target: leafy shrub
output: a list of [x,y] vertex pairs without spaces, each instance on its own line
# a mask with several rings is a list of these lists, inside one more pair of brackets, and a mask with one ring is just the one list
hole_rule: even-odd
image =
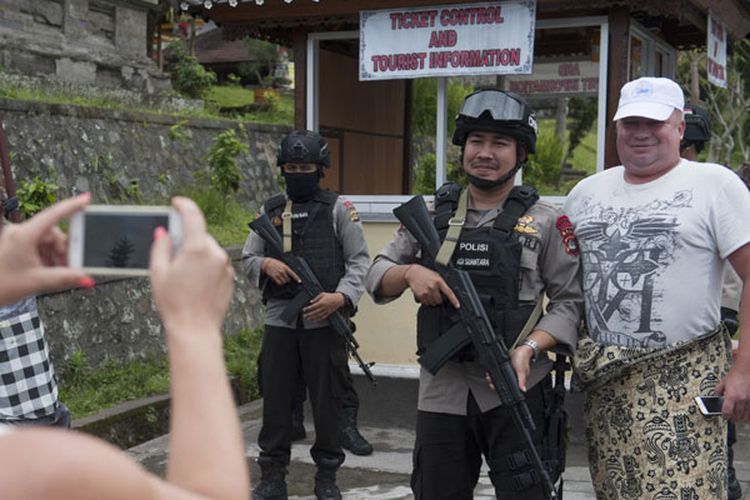
[[52,204],[57,200],[56,194],[59,188],[55,183],[43,180],[39,175],[30,180],[26,179],[21,180],[17,189],[16,194],[19,200],[19,207],[22,217],[26,218],[32,216]]
[[[241,173],[236,159],[239,155],[247,153],[249,149],[248,145],[238,139],[234,129],[230,128],[217,135],[209,153],[208,158],[211,175],[210,180],[211,184],[223,197],[221,205],[222,209],[222,213],[226,213],[226,201],[230,194],[234,194],[238,191],[241,178]],[[244,130],[240,124],[240,130]]]
[[180,41],[175,41],[170,46],[171,57],[176,61],[171,65],[170,73],[172,84],[175,90],[182,95],[189,98],[199,99],[203,98],[208,91],[215,83],[217,78],[215,73],[206,69],[198,62],[196,58],[187,52],[184,42]]
[[544,193],[557,191],[560,175],[560,169],[563,158],[565,146],[556,133],[553,127],[542,126],[540,128],[537,140],[536,153],[530,156],[523,170],[523,183],[536,187],[539,191]]

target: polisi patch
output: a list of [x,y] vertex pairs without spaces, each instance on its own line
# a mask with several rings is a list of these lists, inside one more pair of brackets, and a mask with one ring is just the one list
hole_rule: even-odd
[[484,241],[460,241],[457,246],[455,254],[455,262],[456,266],[465,269],[487,269],[491,268],[491,264],[492,246],[490,242]]

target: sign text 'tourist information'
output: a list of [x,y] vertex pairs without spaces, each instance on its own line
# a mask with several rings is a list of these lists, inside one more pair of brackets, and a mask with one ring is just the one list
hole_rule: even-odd
[[509,1],[370,11],[361,11],[360,16],[360,80],[372,80],[444,76],[492,74],[527,74],[532,72],[536,4],[534,0]]

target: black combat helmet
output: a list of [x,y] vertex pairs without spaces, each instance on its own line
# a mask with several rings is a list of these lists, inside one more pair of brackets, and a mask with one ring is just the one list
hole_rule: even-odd
[[325,167],[330,167],[330,153],[327,144],[320,134],[316,132],[307,130],[294,130],[290,134],[283,138],[279,146],[277,157],[277,165],[280,166],[286,163],[311,163],[321,165]]
[[707,112],[700,107],[692,104],[685,105],[684,114],[686,125],[684,133],[683,140],[689,144],[702,143],[709,141],[711,137],[711,129],[710,120]]
[[534,111],[520,95],[510,92],[494,89],[479,89],[466,97],[456,118],[456,126],[452,141],[456,145],[463,146],[469,133],[473,131],[482,131],[493,132],[512,137],[525,146],[528,153],[534,153],[536,144],[538,128]]

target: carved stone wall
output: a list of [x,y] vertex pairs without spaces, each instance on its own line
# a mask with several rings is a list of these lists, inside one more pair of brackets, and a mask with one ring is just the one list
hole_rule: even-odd
[[146,55],[148,39],[148,16],[158,7],[158,0],[0,0],[0,62],[6,70],[33,76],[41,76],[75,84],[126,88],[152,94],[171,88],[169,80]]
[[[122,279],[99,280],[95,288],[64,291],[40,296],[38,303],[40,314],[44,322],[53,362],[61,368],[77,350],[85,353],[87,362],[92,366],[98,366],[110,359],[120,361],[146,358],[155,354],[164,354],[166,349],[162,327],[153,302],[148,278],[126,278]],[[240,258],[240,247],[228,249],[235,268],[236,276],[234,296],[223,329],[224,335],[232,335],[246,328],[252,329],[262,326],[264,312],[258,290],[244,278]]]
[[[142,203],[164,203],[175,189],[196,183],[192,173],[207,166],[207,154],[216,135],[229,127],[238,127],[237,122],[186,118],[152,114],[55,105],[0,99],[0,108],[11,154],[15,181],[39,175],[60,185],[60,197],[69,196],[73,189],[91,191],[95,203],[126,203],[135,201],[116,193],[112,186],[137,179]],[[142,358],[165,351],[163,333],[153,305],[148,280],[144,278],[99,280],[95,289],[66,291],[40,296],[39,309],[45,322],[54,362],[61,368],[75,351],[83,351],[89,363],[95,366],[109,359],[122,360]],[[289,132],[288,127],[254,124],[245,124],[238,134],[250,147],[249,153],[238,160],[243,174],[238,198],[248,211],[253,211],[268,197],[279,190],[275,160],[276,146],[283,135]],[[263,310],[257,289],[244,278],[240,260],[240,248],[230,249],[237,276],[234,299],[224,326],[224,334],[230,335],[244,328],[255,328],[262,325]]]
[[[0,99],[0,110],[13,159],[12,164],[17,184],[21,179],[39,176],[58,185],[61,197],[70,196],[75,191],[91,191],[95,203],[163,203],[177,190],[195,185],[194,172],[208,167],[207,156],[216,136],[229,127],[237,128],[238,137],[249,145],[249,153],[237,159],[243,176],[238,197],[253,212],[265,198],[278,191],[277,170],[275,163],[276,147],[283,135],[289,131],[288,127],[258,124],[245,124],[241,130],[236,121],[226,120],[193,119],[156,114]],[[127,188],[135,183],[139,187],[128,194]]]

